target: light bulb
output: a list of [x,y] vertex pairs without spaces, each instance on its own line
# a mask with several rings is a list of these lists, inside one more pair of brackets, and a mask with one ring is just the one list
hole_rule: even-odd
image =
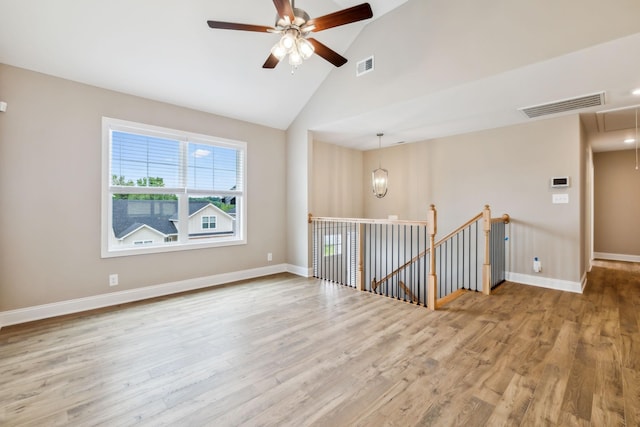
[[303,59],[305,59],[305,60],[309,58],[313,55],[314,51],[314,46],[307,40],[303,38],[298,38],[297,43],[298,50]]
[[281,46],[288,51],[293,48],[295,44],[296,36],[295,30],[287,30],[283,36],[282,37],[280,41]]
[[271,50],[271,54],[279,60],[282,60],[286,55],[287,51],[280,43],[276,43],[272,48]]
[[292,66],[296,67],[302,64],[303,60],[301,55],[300,54],[297,50],[298,49],[293,49],[289,54],[289,64]]

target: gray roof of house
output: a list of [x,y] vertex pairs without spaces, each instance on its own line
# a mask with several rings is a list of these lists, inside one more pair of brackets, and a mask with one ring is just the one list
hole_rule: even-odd
[[[113,229],[116,238],[121,238],[129,234],[144,225],[146,225],[166,235],[174,235],[178,233],[174,223],[177,219],[177,200],[141,200],[113,199]],[[189,201],[189,216],[211,203],[202,201]]]

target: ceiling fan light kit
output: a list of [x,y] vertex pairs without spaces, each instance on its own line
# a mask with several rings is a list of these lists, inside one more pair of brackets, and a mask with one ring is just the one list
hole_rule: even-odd
[[277,13],[275,27],[217,21],[207,21],[210,28],[217,29],[238,30],[281,34],[281,38],[271,49],[269,56],[263,65],[263,68],[271,69],[276,67],[278,63],[288,55],[290,65],[295,68],[315,53],[335,66],[340,67],[346,63],[347,59],[315,39],[309,37],[311,32],[317,32],[327,29],[371,18],[373,14],[369,4],[365,3],[325,15],[317,18],[311,19],[305,11],[294,6],[293,0],[273,0]]
[[298,51],[302,57],[303,59],[307,59],[311,57],[314,53],[315,49],[311,43],[307,40],[303,38],[299,38],[296,44]]

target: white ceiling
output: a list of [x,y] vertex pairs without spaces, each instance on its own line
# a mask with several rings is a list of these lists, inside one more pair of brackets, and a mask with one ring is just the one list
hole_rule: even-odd
[[[208,19],[262,25],[274,25],[275,9],[271,0],[216,1],[210,0],[184,0],[179,2],[166,0],[0,0],[0,62],[84,83],[281,129],[287,129],[334,67],[315,55],[294,72],[283,62],[274,71],[261,68],[278,36],[244,31],[212,30],[205,24]],[[640,97],[631,96],[630,90],[640,86],[640,54],[640,36],[636,34],[607,43],[416,98],[369,111],[359,116],[319,125],[314,130],[322,140],[360,149],[375,148],[378,144],[370,124],[385,132],[384,146],[401,141],[410,142],[530,121],[517,108],[602,91],[606,91],[606,106],[585,110],[583,120],[597,150],[624,149],[622,142],[633,126],[628,118],[622,126],[615,117],[598,120],[596,112],[640,104]],[[319,32],[313,36],[345,57],[349,47],[370,20]],[[316,17],[358,4],[363,0],[299,0],[296,5]],[[370,0],[375,20],[408,0]],[[615,130],[605,131],[606,122],[615,123]],[[350,67],[360,58],[350,58]]]
[[[387,146],[402,142],[412,142],[547,119],[556,116],[580,113],[594,151],[622,150],[634,147],[623,143],[624,139],[634,136],[633,107],[640,107],[640,96],[631,95],[632,88],[640,88],[640,55],[630,55],[629,52],[640,52],[640,33],[558,57],[467,83],[401,103],[389,105],[358,116],[320,126],[314,130],[321,140],[360,149],[377,148],[377,139],[371,129],[372,122],[381,130],[386,130],[382,145]],[[533,119],[529,119],[518,109],[591,94],[605,91],[605,105]]]
[[[272,0],[184,0],[180,1],[158,0],[19,0],[0,0],[0,62],[97,86],[281,129],[286,129],[334,66],[315,55],[292,74],[290,66],[284,61],[274,70],[265,70],[262,66],[278,36],[274,34],[210,29],[205,21],[215,20],[271,26],[275,24],[276,10]],[[313,37],[342,55],[367,22],[367,20],[315,33]],[[311,17],[317,17],[359,4],[362,0],[299,0],[295,6],[304,8]],[[370,0],[375,19],[408,0]]]

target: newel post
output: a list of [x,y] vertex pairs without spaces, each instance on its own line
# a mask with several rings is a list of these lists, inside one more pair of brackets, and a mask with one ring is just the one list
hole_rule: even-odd
[[429,261],[430,267],[429,271],[427,303],[428,310],[436,310],[437,292],[436,259],[435,258],[435,236],[437,232],[437,212],[433,204],[429,206],[428,217],[428,223],[427,225],[429,237]]
[[491,217],[491,211],[489,205],[485,205],[483,212],[483,227],[485,239],[485,250],[484,257],[482,289],[483,294],[489,295],[491,290],[491,271],[490,248]]

